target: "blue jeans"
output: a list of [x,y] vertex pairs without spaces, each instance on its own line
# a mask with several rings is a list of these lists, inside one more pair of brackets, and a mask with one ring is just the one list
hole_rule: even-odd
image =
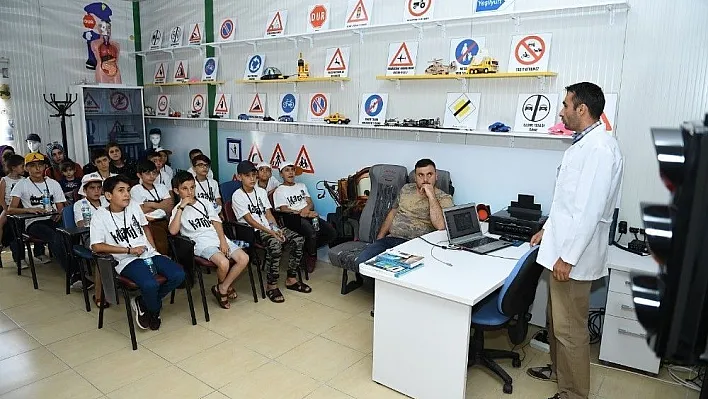
[[180,285],[185,280],[185,273],[181,267],[173,261],[162,255],[152,257],[154,267],[157,273],[167,278],[166,284],[160,285],[158,284],[148,267],[142,259],[136,259],[131,262],[122,270],[120,274],[136,283],[141,292],[142,298],[147,310],[152,313],[159,314],[162,304],[162,299]]
[[408,239],[390,236],[378,239],[366,247],[359,255],[356,260],[356,266],[380,254],[388,249],[393,248],[408,241]]

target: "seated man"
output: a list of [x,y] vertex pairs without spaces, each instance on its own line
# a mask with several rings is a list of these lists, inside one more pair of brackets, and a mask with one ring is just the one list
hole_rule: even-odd
[[453,203],[452,197],[435,186],[437,178],[435,163],[429,159],[420,159],[415,166],[415,183],[408,183],[402,187],[397,199],[382,225],[375,241],[364,249],[356,260],[357,264],[364,262],[389,249],[399,245],[409,240],[437,230],[445,230],[445,224],[442,209],[452,207]]
[[171,214],[174,204],[169,188],[165,185],[158,183],[156,179],[159,173],[155,164],[149,160],[143,160],[138,163],[137,168],[137,174],[141,183],[133,186],[130,192],[132,200],[142,209],[150,225],[152,235],[157,251],[163,254],[168,254],[168,243],[167,239],[168,227],[167,217]]
[[280,211],[291,214],[284,218],[285,225],[305,238],[305,256],[308,272],[314,272],[317,258],[317,248],[330,243],[336,238],[336,232],[332,226],[320,217],[314,210],[314,206],[307,188],[304,184],[295,182],[296,168],[292,162],[285,162],[280,167],[280,173],[283,178],[283,184],[276,188],[273,197],[275,208]]
[[267,273],[267,284],[266,293],[271,302],[282,303],[285,299],[277,285],[279,277],[280,263],[283,247],[290,246],[290,255],[285,288],[308,294],[312,291],[309,286],[297,280],[297,272],[303,253],[304,238],[288,228],[278,228],[277,223],[270,210],[271,206],[265,190],[257,186],[256,181],[257,170],[254,164],[249,161],[241,161],[236,168],[243,186],[232,194],[232,208],[239,222],[245,222],[253,228],[266,247],[265,266]]
[[[115,269],[117,273],[132,280],[140,289],[140,296],[131,298],[131,304],[137,325],[142,329],[158,330],[161,323],[160,312],[163,298],[181,284],[185,278],[185,274],[180,266],[155,250],[154,241],[144,214],[137,204],[131,200],[130,186],[131,180],[125,176],[120,175],[107,178],[103,184],[105,196],[109,203],[109,207],[99,207],[92,216],[90,226],[90,237],[91,249],[96,253],[111,254],[117,263]],[[160,286],[155,279],[155,273],[163,276],[168,280]]]

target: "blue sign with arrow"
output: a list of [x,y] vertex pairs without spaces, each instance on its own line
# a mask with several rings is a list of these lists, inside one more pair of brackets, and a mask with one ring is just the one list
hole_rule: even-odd
[[250,60],[248,66],[249,64],[249,71],[252,73],[256,73],[260,68],[262,61],[260,55],[254,55]]

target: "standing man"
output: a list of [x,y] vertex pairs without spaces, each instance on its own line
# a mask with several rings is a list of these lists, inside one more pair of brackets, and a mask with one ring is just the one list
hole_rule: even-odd
[[608,275],[607,262],[608,237],[614,209],[617,203],[623,167],[623,161],[616,139],[606,132],[600,120],[606,102],[601,88],[594,84],[583,82],[566,87],[567,92],[560,115],[566,128],[575,132],[573,144],[565,153],[558,171],[553,200],[548,220],[542,230],[531,238],[531,246],[541,244],[536,262],[552,271],[547,310],[551,365],[531,368],[526,371],[532,377],[547,381],[557,381],[559,392],[549,399],[588,399],[590,387],[589,335],[587,327],[591,282]]

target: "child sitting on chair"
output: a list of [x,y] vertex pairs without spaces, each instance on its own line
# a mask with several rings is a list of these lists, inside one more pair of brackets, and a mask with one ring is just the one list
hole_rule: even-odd
[[64,193],[67,200],[68,205],[74,204],[74,195],[75,193],[81,185],[81,180],[76,175],[76,171],[75,162],[70,160],[62,161],[59,167],[63,177],[58,181]]
[[[79,227],[89,227],[92,215],[100,208],[109,206],[108,202],[102,194],[102,179],[94,173],[83,176],[78,192],[83,198],[73,204],[74,222]],[[97,267],[94,274],[95,286],[95,293],[93,300],[97,307],[105,306],[109,307],[108,303],[104,303],[101,299],[101,278]],[[82,244],[90,248],[84,240],[82,235]],[[88,214],[84,215],[85,211]],[[88,220],[85,219],[88,215]]]
[[[7,224],[7,211],[12,199],[11,193],[16,184],[23,179],[24,167],[24,158],[20,155],[10,154],[4,162],[7,175],[2,177],[0,181],[0,195],[2,195],[2,203],[0,203],[2,210],[0,214],[0,249],[4,246],[6,240],[9,244],[12,235],[8,224],[8,236],[5,235],[5,228]],[[23,268],[29,267],[23,263]]]
[[[237,296],[232,286],[234,282],[247,266],[249,261],[248,255],[234,243],[225,237],[221,221],[210,201],[195,197],[195,180],[191,173],[184,171],[178,171],[172,182],[173,190],[180,200],[172,211],[169,227],[170,234],[180,234],[195,241],[194,255],[207,259],[217,265],[218,284],[212,286],[211,290],[221,308],[230,309],[229,299],[236,299]],[[237,263],[231,269],[229,258],[233,259]]]
[[[133,281],[140,289],[141,295],[130,299],[137,326],[142,329],[158,330],[161,324],[160,312],[163,298],[181,284],[185,278],[185,274],[180,266],[155,250],[154,242],[144,213],[136,203],[131,201],[130,179],[121,175],[107,178],[102,185],[109,204],[107,208],[101,207],[96,210],[91,219],[90,230],[91,249],[97,253],[110,254],[119,263],[114,267],[117,273]],[[155,279],[157,273],[168,279],[160,286]]]
[[157,250],[163,254],[168,254],[167,229],[168,231],[167,215],[173,210],[173,201],[168,187],[155,181],[159,173],[156,164],[149,160],[143,160],[138,163],[137,168],[137,174],[140,180],[140,184],[134,185],[130,191],[132,200],[138,204],[145,214],[150,225]]
[[195,191],[196,198],[204,200],[212,205],[218,215],[221,217],[222,203],[218,182],[208,177],[208,172],[210,172],[211,161],[206,155],[200,154],[191,159],[194,170],[195,182],[196,182]]

